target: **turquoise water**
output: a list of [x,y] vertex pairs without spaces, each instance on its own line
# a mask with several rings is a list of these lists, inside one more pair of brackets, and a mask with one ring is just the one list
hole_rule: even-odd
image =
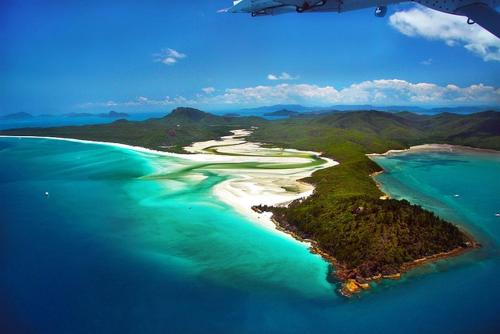
[[[204,181],[148,177],[185,167],[185,161],[101,145],[37,139],[0,138],[0,221],[0,328],[7,333],[156,333],[179,332],[272,333],[305,333],[318,330],[339,333],[372,333],[377,331],[462,333],[494,331],[497,320],[499,293],[494,281],[500,274],[498,244],[500,219],[493,216],[499,201],[497,177],[500,163],[497,157],[472,155],[454,156],[383,158],[380,163],[395,170],[383,175],[380,179],[395,197],[401,191],[446,215],[451,214],[478,237],[485,247],[458,260],[441,262],[413,272],[399,282],[386,282],[363,296],[348,300],[337,296],[335,283],[327,281],[328,265],[297,242],[266,229],[240,215],[212,195],[212,187],[225,179],[214,171],[204,170]],[[408,175],[420,179],[400,186],[397,181]],[[451,189],[446,181],[453,172],[462,177],[450,178],[456,188]],[[452,194],[448,202],[441,199],[442,194]],[[463,201],[454,208],[453,201]]]
[[385,157],[380,157],[373,159],[388,172],[377,176],[377,180],[382,184],[382,189],[393,197],[399,199],[404,198],[419,204],[436,213],[462,226],[468,231],[472,232],[479,241],[485,243],[491,243],[491,247],[496,247],[500,242],[500,217],[495,216],[500,210],[500,154],[470,151],[406,153]]

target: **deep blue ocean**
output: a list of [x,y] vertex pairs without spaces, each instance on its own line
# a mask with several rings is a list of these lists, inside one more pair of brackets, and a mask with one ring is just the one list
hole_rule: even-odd
[[212,195],[212,187],[226,178],[211,171],[201,183],[147,178],[161,170],[174,170],[182,162],[175,158],[153,155],[110,146],[38,139],[0,138],[0,333],[311,333],[495,333],[500,331],[500,290],[497,283],[500,272],[500,218],[494,215],[500,211],[500,155],[469,153],[418,153],[376,158],[388,172],[377,177],[386,192],[397,198],[407,198],[428,208],[468,230],[483,244],[483,248],[456,259],[444,260],[408,273],[401,281],[386,281],[360,296],[345,300],[336,293],[336,284],[327,281],[328,265],[320,257],[311,254],[302,244],[266,229],[240,215]]
[[[0,130],[19,128],[48,127],[65,126],[74,126],[94,124],[101,124],[114,122],[118,118],[110,118],[95,116],[89,116],[75,117],[54,115],[52,116],[36,116],[24,119],[3,119],[0,114]],[[141,121],[153,118],[161,118],[168,114],[170,111],[162,112],[158,111],[156,112],[146,112],[129,114],[125,119],[132,121]],[[256,115],[269,120],[285,119],[289,117],[277,116],[272,116]],[[228,112],[222,111],[213,113],[219,115],[224,115]]]
[[[63,126],[73,126],[93,124],[111,123],[117,120],[117,118],[110,118],[95,116],[89,116],[75,117],[55,115],[51,116],[34,116],[30,118],[20,119],[3,119],[0,114],[0,130],[18,128],[48,127]],[[152,118],[159,118],[164,116],[167,114],[165,113],[154,112],[156,113],[137,113],[131,114],[125,119],[132,121],[140,121]]]

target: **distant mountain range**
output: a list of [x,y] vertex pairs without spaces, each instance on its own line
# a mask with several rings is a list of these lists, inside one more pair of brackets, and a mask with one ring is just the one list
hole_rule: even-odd
[[[246,115],[281,116],[276,114],[271,115],[271,114],[285,110],[290,112],[301,113],[318,113],[338,111],[378,110],[376,111],[397,112],[408,111],[414,113],[432,115],[446,112],[458,114],[470,114],[490,110],[500,111],[500,106],[468,106],[446,107],[426,108],[414,106],[385,106],[363,105],[335,105],[324,107],[309,107],[296,104],[280,104],[276,105],[252,108],[248,108],[235,111],[239,114]],[[280,115],[283,116],[292,116],[292,114],[287,115]]]
[[264,116],[275,116],[273,117],[287,116],[289,117],[299,115],[300,113],[296,111],[292,111],[287,109],[282,109],[277,111],[269,112],[265,113]]
[[[421,115],[410,112],[384,112],[371,110],[342,112],[337,111],[318,113],[304,113],[291,117],[288,122],[274,121],[256,116],[245,116],[235,117],[215,115],[192,108],[177,108],[164,117],[151,119],[144,121],[117,120],[108,124],[81,126],[77,127],[73,126],[31,129],[2,130],[0,133],[66,137],[91,140],[116,142],[156,149],[168,148],[181,153],[183,147],[195,141],[202,141],[217,138],[227,134],[228,129],[258,127],[262,134],[264,125],[269,131],[265,136],[271,136],[281,131],[281,140],[297,138],[298,133],[290,133],[290,123],[303,128],[302,136],[324,130],[325,139],[330,138],[326,134],[336,133],[336,136],[346,136],[356,145],[363,144],[367,152],[376,152],[385,149],[398,148],[427,143],[444,143],[486,148],[500,149],[500,112],[488,111],[466,115],[460,115],[447,112],[434,115]],[[290,114],[290,110],[280,109],[277,114]],[[338,151],[334,153],[339,158],[343,157]],[[388,142],[380,148],[380,142]],[[278,137],[272,140],[278,142]]]
[[288,110],[297,112],[302,113],[307,112],[322,111],[331,110],[331,107],[308,107],[296,104],[277,104],[277,105],[257,107],[255,108],[246,108],[235,111],[236,112],[243,115],[263,115],[269,113],[275,112],[281,110]]
[[129,114],[125,113],[118,112],[112,111],[107,112],[109,113],[101,113],[97,114],[87,113],[72,113],[64,114],[64,116],[69,117],[93,117],[112,118],[125,118],[129,116]]
[[[356,111],[364,110],[362,111],[372,110],[389,112],[393,113],[398,112],[410,112],[423,115],[434,115],[442,113],[464,114],[471,114],[486,111],[500,111],[500,106],[468,106],[446,107],[427,108],[412,106],[385,106],[363,105],[339,105],[310,107],[297,104],[278,104],[275,105],[241,109],[229,112],[216,112],[215,114],[228,117],[247,116],[286,117],[292,117],[312,115],[333,112]],[[95,117],[112,119],[127,118],[132,115],[122,112],[110,111],[106,113],[79,113],[47,114],[35,115],[25,112],[18,112],[0,116],[0,120],[26,120],[36,118],[60,117],[77,118]]]
[[29,119],[34,117],[34,116],[28,113],[24,112],[16,112],[18,113],[14,113],[8,114],[4,116],[0,116],[0,119],[5,120],[14,120]]
[[4,116],[0,116],[0,120],[18,120],[31,119],[37,117],[54,117],[58,116],[63,117],[69,117],[73,118],[88,117],[112,118],[128,118],[130,114],[113,111],[108,111],[110,112],[97,114],[89,113],[67,113],[59,115],[51,114],[45,114],[36,116],[26,112],[20,112],[8,114]]

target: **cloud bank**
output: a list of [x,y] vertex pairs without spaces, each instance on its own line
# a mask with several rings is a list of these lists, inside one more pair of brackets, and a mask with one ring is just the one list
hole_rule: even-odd
[[419,6],[408,10],[396,12],[389,17],[390,25],[397,30],[407,36],[414,37],[420,37],[432,40],[439,40],[444,42],[450,46],[461,46],[473,53],[479,56],[486,61],[500,61],[500,40],[492,34],[476,24],[472,25],[467,24],[465,17],[448,14],[440,12],[424,7]]
[[462,87],[452,84],[442,86],[432,83],[413,83],[398,79],[384,79],[380,80],[373,80],[356,83],[342,89],[338,89],[332,86],[321,86],[309,84],[290,84],[264,85],[242,88],[231,88],[223,90],[218,94],[214,94],[215,90],[207,89],[202,93],[189,98],[182,96],[171,97],[167,96],[158,100],[142,96],[133,100],[120,102],[112,101],[83,104],[79,107],[150,106],[176,106],[180,105],[220,107],[241,106],[250,106],[285,103],[295,103],[313,105],[354,104],[401,105],[425,105],[500,104],[500,88],[486,85],[480,83]]

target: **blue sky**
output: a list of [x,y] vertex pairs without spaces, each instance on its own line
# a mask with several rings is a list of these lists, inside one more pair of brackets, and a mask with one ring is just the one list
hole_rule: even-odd
[[[477,27],[461,26],[462,17],[442,18],[412,4],[392,6],[385,18],[375,18],[371,9],[339,14],[290,14],[272,17],[253,18],[244,14],[219,14],[216,10],[230,6],[231,1],[217,0],[175,1],[7,1],[0,3],[0,113],[24,111],[36,113],[91,112],[112,110],[135,111],[167,111],[178,105],[192,105],[209,110],[230,109],[278,103],[298,103],[314,105],[371,103],[377,105],[397,104],[424,105],[500,104],[500,44]],[[449,26],[463,30],[464,36],[449,35]],[[432,22],[442,25],[435,29]]]

